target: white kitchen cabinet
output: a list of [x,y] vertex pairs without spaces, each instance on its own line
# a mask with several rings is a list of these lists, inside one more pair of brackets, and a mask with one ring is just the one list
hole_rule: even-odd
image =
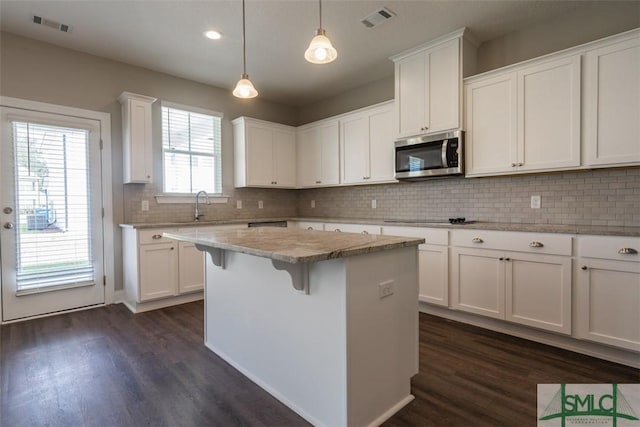
[[448,230],[444,229],[433,229],[417,227],[387,226],[382,226],[382,235],[423,238],[427,242],[418,246],[419,282],[419,300],[424,302],[447,307],[449,303],[448,246]]
[[492,175],[546,171],[579,168],[581,160],[580,155],[581,68],[580,55],[573,55],[557,59],[533,62],[465,82],[466,111],[466,176]]
[[149,183],[153,182],[152,135],[152,105],[157,99],[124,91],[118,98],[122,106],[123,150],[123,183]]
[[163,237],[163,232],[192,231],[193,227],[187,230],[167,229],[137,229],[126,227],[123,231],[123,262],[125,303],[132,312],[140,312],[186,302],[202,299],[202,292],[204,281],[204,271],[203,252],[197,250],[194,245],[187,244]]
[[232,121],[234,134],[235,180],[235,187],[261,187],[292,188],[296,187],[296,151],[295,128],[283,125],[245,117],[241,117]]
[[578,261],[577,300],[577,334],[579,338],[635,351],[640,351],[640,254],[640,238],[626,237],[578,236],[578,247],[579,257]]
[[340,120],[341,180],[343,184],[394,182],[394,142],[393,102],[388,102],[381,106],[343,116]]
[[324,223],[324,231],[343,232],[351,233],[368,234],[378,235],[381,234],[381,227],[376,225],[362,224],[338,223]]
[[583,133],[586,154],[585,164],[589,167],[624,166],[640,164],[640,31],[636,31],[607,41],[601,46],[587,52],[584,56]]
[[460,44],[460,35],[450,40],[409,52],[398,55],[391,58],[395,63],[395,89],[397,132],[397,137],[405,137],[460,128],[460,95],[461,79]]
[[451,307],[457,309],[565,334],[571,334],[571,250],[572,240],[571,236],[504,232],[464,230],[453,230],[452,235],[452,256]]
[[339,185],[339,119],[329,119],[299,127],[297,131],[296,141],[297,147],[297,183],[299,187],[317,187]]

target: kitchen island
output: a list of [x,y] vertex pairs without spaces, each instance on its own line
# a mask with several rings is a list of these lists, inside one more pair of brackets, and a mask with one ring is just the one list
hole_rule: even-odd
[[314,425],[325,426],[355,426],[378,425],[411,401],[410,378],[418,372],[418,284],[417,247],[425,239],[279,228],[256,228],[252,229],[165,233],[165,237],[194,243],[199,249],[207,252],[205,291],[205,345],[260,386]]

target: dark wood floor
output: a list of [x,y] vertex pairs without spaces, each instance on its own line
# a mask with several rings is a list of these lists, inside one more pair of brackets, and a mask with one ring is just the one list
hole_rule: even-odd
[[[240,374],[203,346],[203,304],[199,302],[136,315],[119,305],[7,325],[0,328],[0,426],[209,426],[287,426],[308,425],[305,421]],[[416,399],[387,422],[384,426],[534,426],[536,422],[536,383],[640,383],[640,371],[634,369],[469,326],[421,314],[420,319],[420,374],[413,379],[413,391]]]

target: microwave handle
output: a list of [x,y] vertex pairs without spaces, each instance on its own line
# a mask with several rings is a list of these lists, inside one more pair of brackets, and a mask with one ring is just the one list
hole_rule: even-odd
[[442,165],[443,168],[447,168],[449,167],[447,157],[448,148],[449,140],[445,139],[442,143],[441,155]]

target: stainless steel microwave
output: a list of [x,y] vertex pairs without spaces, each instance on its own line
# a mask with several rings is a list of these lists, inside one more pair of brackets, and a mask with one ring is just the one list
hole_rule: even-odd
[[414,180],[449,175],[462,175],[464,171],[463,143],[464,131],[454,131],[441,134],[414,137],[395,141],[395,178],[401,180]]

